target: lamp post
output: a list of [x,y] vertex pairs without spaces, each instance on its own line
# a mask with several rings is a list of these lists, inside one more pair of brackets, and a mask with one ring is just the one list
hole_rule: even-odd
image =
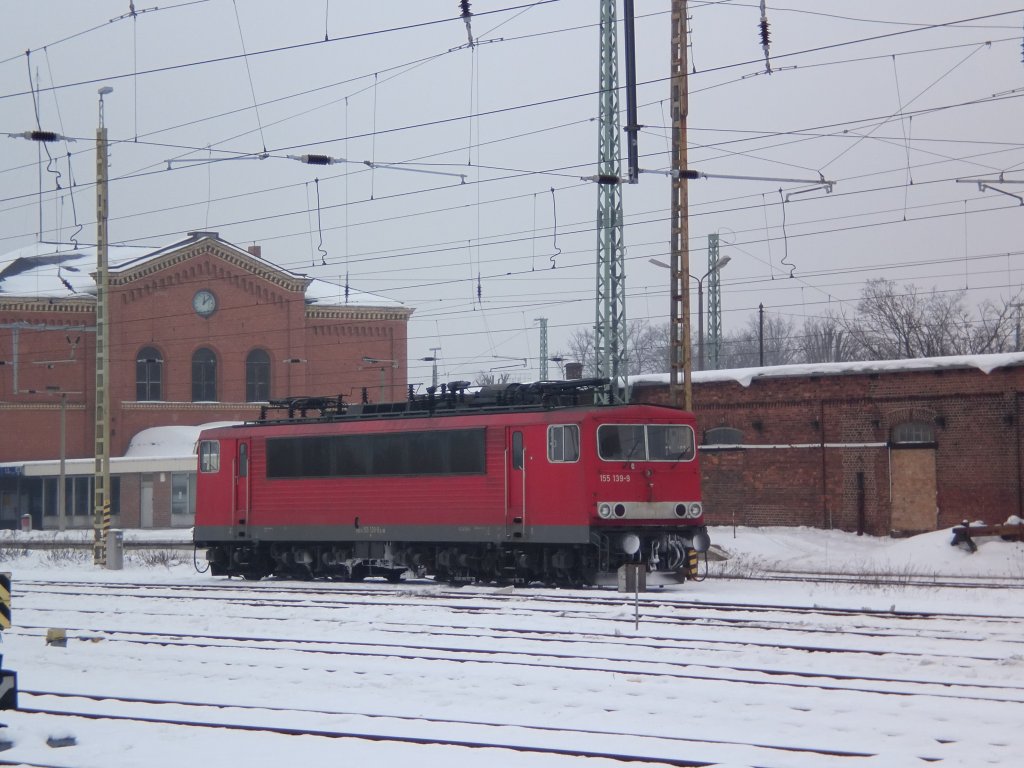
[[397,369],[399,365],[398,361],[391,359],[383,359],[366,356],[360,358],[365,366],[380,366],[380,387],[379,402],[384,403],[385,379],[385,364],[390,364],[392,369]]

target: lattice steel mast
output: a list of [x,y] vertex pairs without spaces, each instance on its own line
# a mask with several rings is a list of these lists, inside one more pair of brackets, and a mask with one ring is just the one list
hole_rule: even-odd
[[719,364],[722,330],[720,264],[720,238],[718,233],[708,234],[708,311],[707,315],[708,331],[708,358],[701,360],[702,368],[718,369]]
[[616,0],[601,0],[600,43],[600,88],[598,160],[597,257],[597,276],[595,338],[596,376],[611,379],[607,399],[628,401],[628,387],[624,387],[621,396],[618,390],[618,378],[626,376],[626,333],[623,222],[621,185],[620,130],[618,90],[618,64]]

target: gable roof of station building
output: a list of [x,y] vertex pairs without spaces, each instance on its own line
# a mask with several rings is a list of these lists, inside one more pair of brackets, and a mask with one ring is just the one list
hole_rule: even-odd
[[[412,311],[393,299],[350,289],[347,298],[343,287],[278,266],[262,258],[259,247],[244,249],[220,238],[217,232],[189,232],[185,239],[161,247],[112,245],[108,247],[108,270],[112,286],[121,285],[178,263],[209,254],[282,288],[303,293],[306,304],[324,308],[383,308],[410,315]],[[49,302],[94,300],[96,295],[95,273],[97,260],[97,246],[75,247],[44,243],[36,243],[16,250],[0,257],[0,300],[44,300]]]

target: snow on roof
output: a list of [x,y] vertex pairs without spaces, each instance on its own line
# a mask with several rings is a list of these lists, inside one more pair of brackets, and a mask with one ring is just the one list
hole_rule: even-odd
[[402,302],[350,288],[346,300],[344,287],[319,279],[314,279],[306,289],[305,298],[307,304],[334,306],[354,306],[397,307],[402,306]]
[[194,426],[169,426],[155,427],[142,430],[133,437],[125,453],[125,458],[149,458],[158,457],[165,458],[195,455],[195,446],[200,433],[206,429],[235,425],[241,423],[236,421],[220,421]]
[[[93,246],[76,248],[65,245],[35,243],[0,256],[0,296],[24,297],[48,299],[95,298],[96,286],[92,274],[96,270],[97,248]],[[269,267],[297,278],[304,278],[308,276],[272,264],[264,259],[219,238],[215,232],[193,232],[183,240],[155,248],[151,246],[108,246],[108,268],[111,273],[117,273],[140,265],[203,239],[212,239],[249,257],[266,263]],[[402,302],[351,289],[346,300],[343,288],[326,281],[313,278],[305,290],[305,303],[324,306],[399,307]]]
[[[95,298],[96,286],[92,275],[97,265],[97,248],[93,246],[77,248],[41,243],[35,243],[0,256],[0,295],[39,298]],[[108,251],[108,263],[113,264],[133,259],[152,250],[148,247],[124,246],[109,246]]]
[[[693,383],[707,383],[733,381],[746,388],[756,379],[789,377],[828,376],[875,373],[966,368],[975,368],[987,374],[996,369],[1024,365],[1024,352],[953,356],[877,361],[857,361],[833,363],[800,364],[705,371],[693,371],[692,378]],[[670,373],[659,374],[645,374],[629,377],[630,385],[643,383],[669,383]]]

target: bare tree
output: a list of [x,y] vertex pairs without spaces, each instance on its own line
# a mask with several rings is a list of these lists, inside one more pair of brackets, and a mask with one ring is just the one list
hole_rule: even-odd
[[629,322],[627,328],[627,375],[664,372],[668,370],[668,356],[667,351],[668,323],[653,327],[646,319]]
[[986,300],[978,308],[979,319],[972,332],[972,351],[976,353],[998,353],[1020,350],[1021,314],[1022,296],[1020,293],[1000,306]]
[[504,372],[500,374],[496,374],[492,372],[480,371],[476,376],[474,380],[474,385],[479,386],[500,385],[509,383],[512,375],[508,372]]
[[[752,315],[743,329],[725,335],[719,354],[719,368],[759,367],[760,363],[760,353],[762,341],[760,321],[758,315]],[[764,365],[783,365],[795,362],[798,354],[794,333],[794,322],[783,316],[766,312],[764,316],[763,344],[764,350]]]
[[[668,323],[652,326],[646,319],[638,319],[627,323],[626,354],[626,374],[631,375],[668,371]],[[592,329],[578,329],[571,334],[567,341],[567,351],[559,351],[556,356],[568,361],[582,363],[584,376],[597,376],[597,364],[595,344],[595,335]]]
[[567,338],[567,351],[559,351],[556,356],[568,362],[577,362],[583,365],[583,377],[596,377],[597,367],[595,348],[595,335],[593,329],[577,329]]
[[831,314],[821,318],[809,318],[805,320],[802,334],[799,340],[799,357],[804,363],[842,362],[860,359],[860,348],[853,335],[844,327],[842,319]]
[[894,359],[963,354],[971,351],[971,319],[963,304],[965,291],[943,293],[933,290],[926,294],[911,283],[901,287],[883,277],[867,281],[857,308],[857,314],[852,320],[844,319],[845,328],[862,348],[868,359]]

